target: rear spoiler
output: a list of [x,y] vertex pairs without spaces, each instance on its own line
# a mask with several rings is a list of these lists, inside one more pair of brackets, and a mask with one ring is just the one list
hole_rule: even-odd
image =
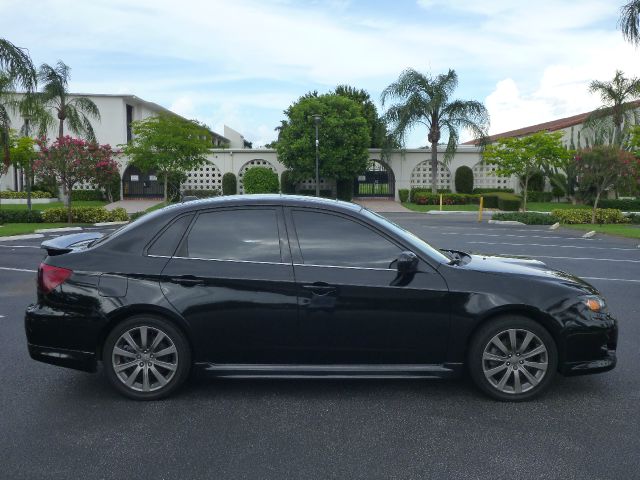
[[41,247],[46,250],[49,256],[55,256],[71,252],[71,251],[85,247],[91,242],[100,238],[104,235],[98,232],[84,232],[82,233],[72,234],[58,237],[42,242]]

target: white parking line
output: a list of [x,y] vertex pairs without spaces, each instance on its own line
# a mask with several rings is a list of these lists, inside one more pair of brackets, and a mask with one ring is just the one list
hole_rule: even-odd
[[608,247],[599,247],[567,245],[547,244],[525,243],[517,243],[495,242],[470,241],[465,243],[474,244],[499,245],[520,246],[530,247],[533,246],[545,247],[564,248],[587,249],[609,250],[628,251],[638,251],[638,248],[630,248]]
[[527,257],[534,258],[538,258],[561,259],[565,260],[596,261],[621,262],[628,263],[640,263],[640,260],[616,259],[601,258],[583,257],[571,257],[555,256],[533,255],[526,255]]
[[441,235],[471,236],[501,237],[524,238],[533,238],[550,239],[573,240],[591,241],[596,241],[597,239],[590,238],[576,237],[551,236],[537,235],[525,235],[503,234],[495,234],[473,233],[442,232]]
[[0,267],[0,270],[13,271],[25,272],[36,273],[37,271],[38,270],[28,269],[15,268],[7,267]]
[[626,279],[610,278],[594,277],[580,276],[580,278],[590,280],[614,281],[625,282],[640,283],[640,280],[632,279]]

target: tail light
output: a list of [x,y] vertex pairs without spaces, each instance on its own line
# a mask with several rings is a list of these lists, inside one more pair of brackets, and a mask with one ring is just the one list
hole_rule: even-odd
[[46,263],[41,263],[38,272],[38,288],[40,292],[46,295],[60,285],[70,277],[73,272],[72,270],[45,264]]

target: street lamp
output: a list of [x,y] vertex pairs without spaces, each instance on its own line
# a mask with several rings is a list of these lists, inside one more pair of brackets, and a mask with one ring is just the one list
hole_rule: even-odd
[[314,114],[313,117],[315,125],[315,132],[316,136],[315,145],[316,154],[315,171],[316,197],[320,197],[319,173],[319,124],[322,118],[319,114]]

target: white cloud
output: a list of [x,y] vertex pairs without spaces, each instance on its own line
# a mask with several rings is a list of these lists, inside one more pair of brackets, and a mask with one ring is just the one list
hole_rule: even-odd
[[174,112],[184,117],[188,118],[192,118],[195,112],[195,108],[194,103],[191,97],[185,96],[181,96],[174,101],[170,106],[169,109]]

